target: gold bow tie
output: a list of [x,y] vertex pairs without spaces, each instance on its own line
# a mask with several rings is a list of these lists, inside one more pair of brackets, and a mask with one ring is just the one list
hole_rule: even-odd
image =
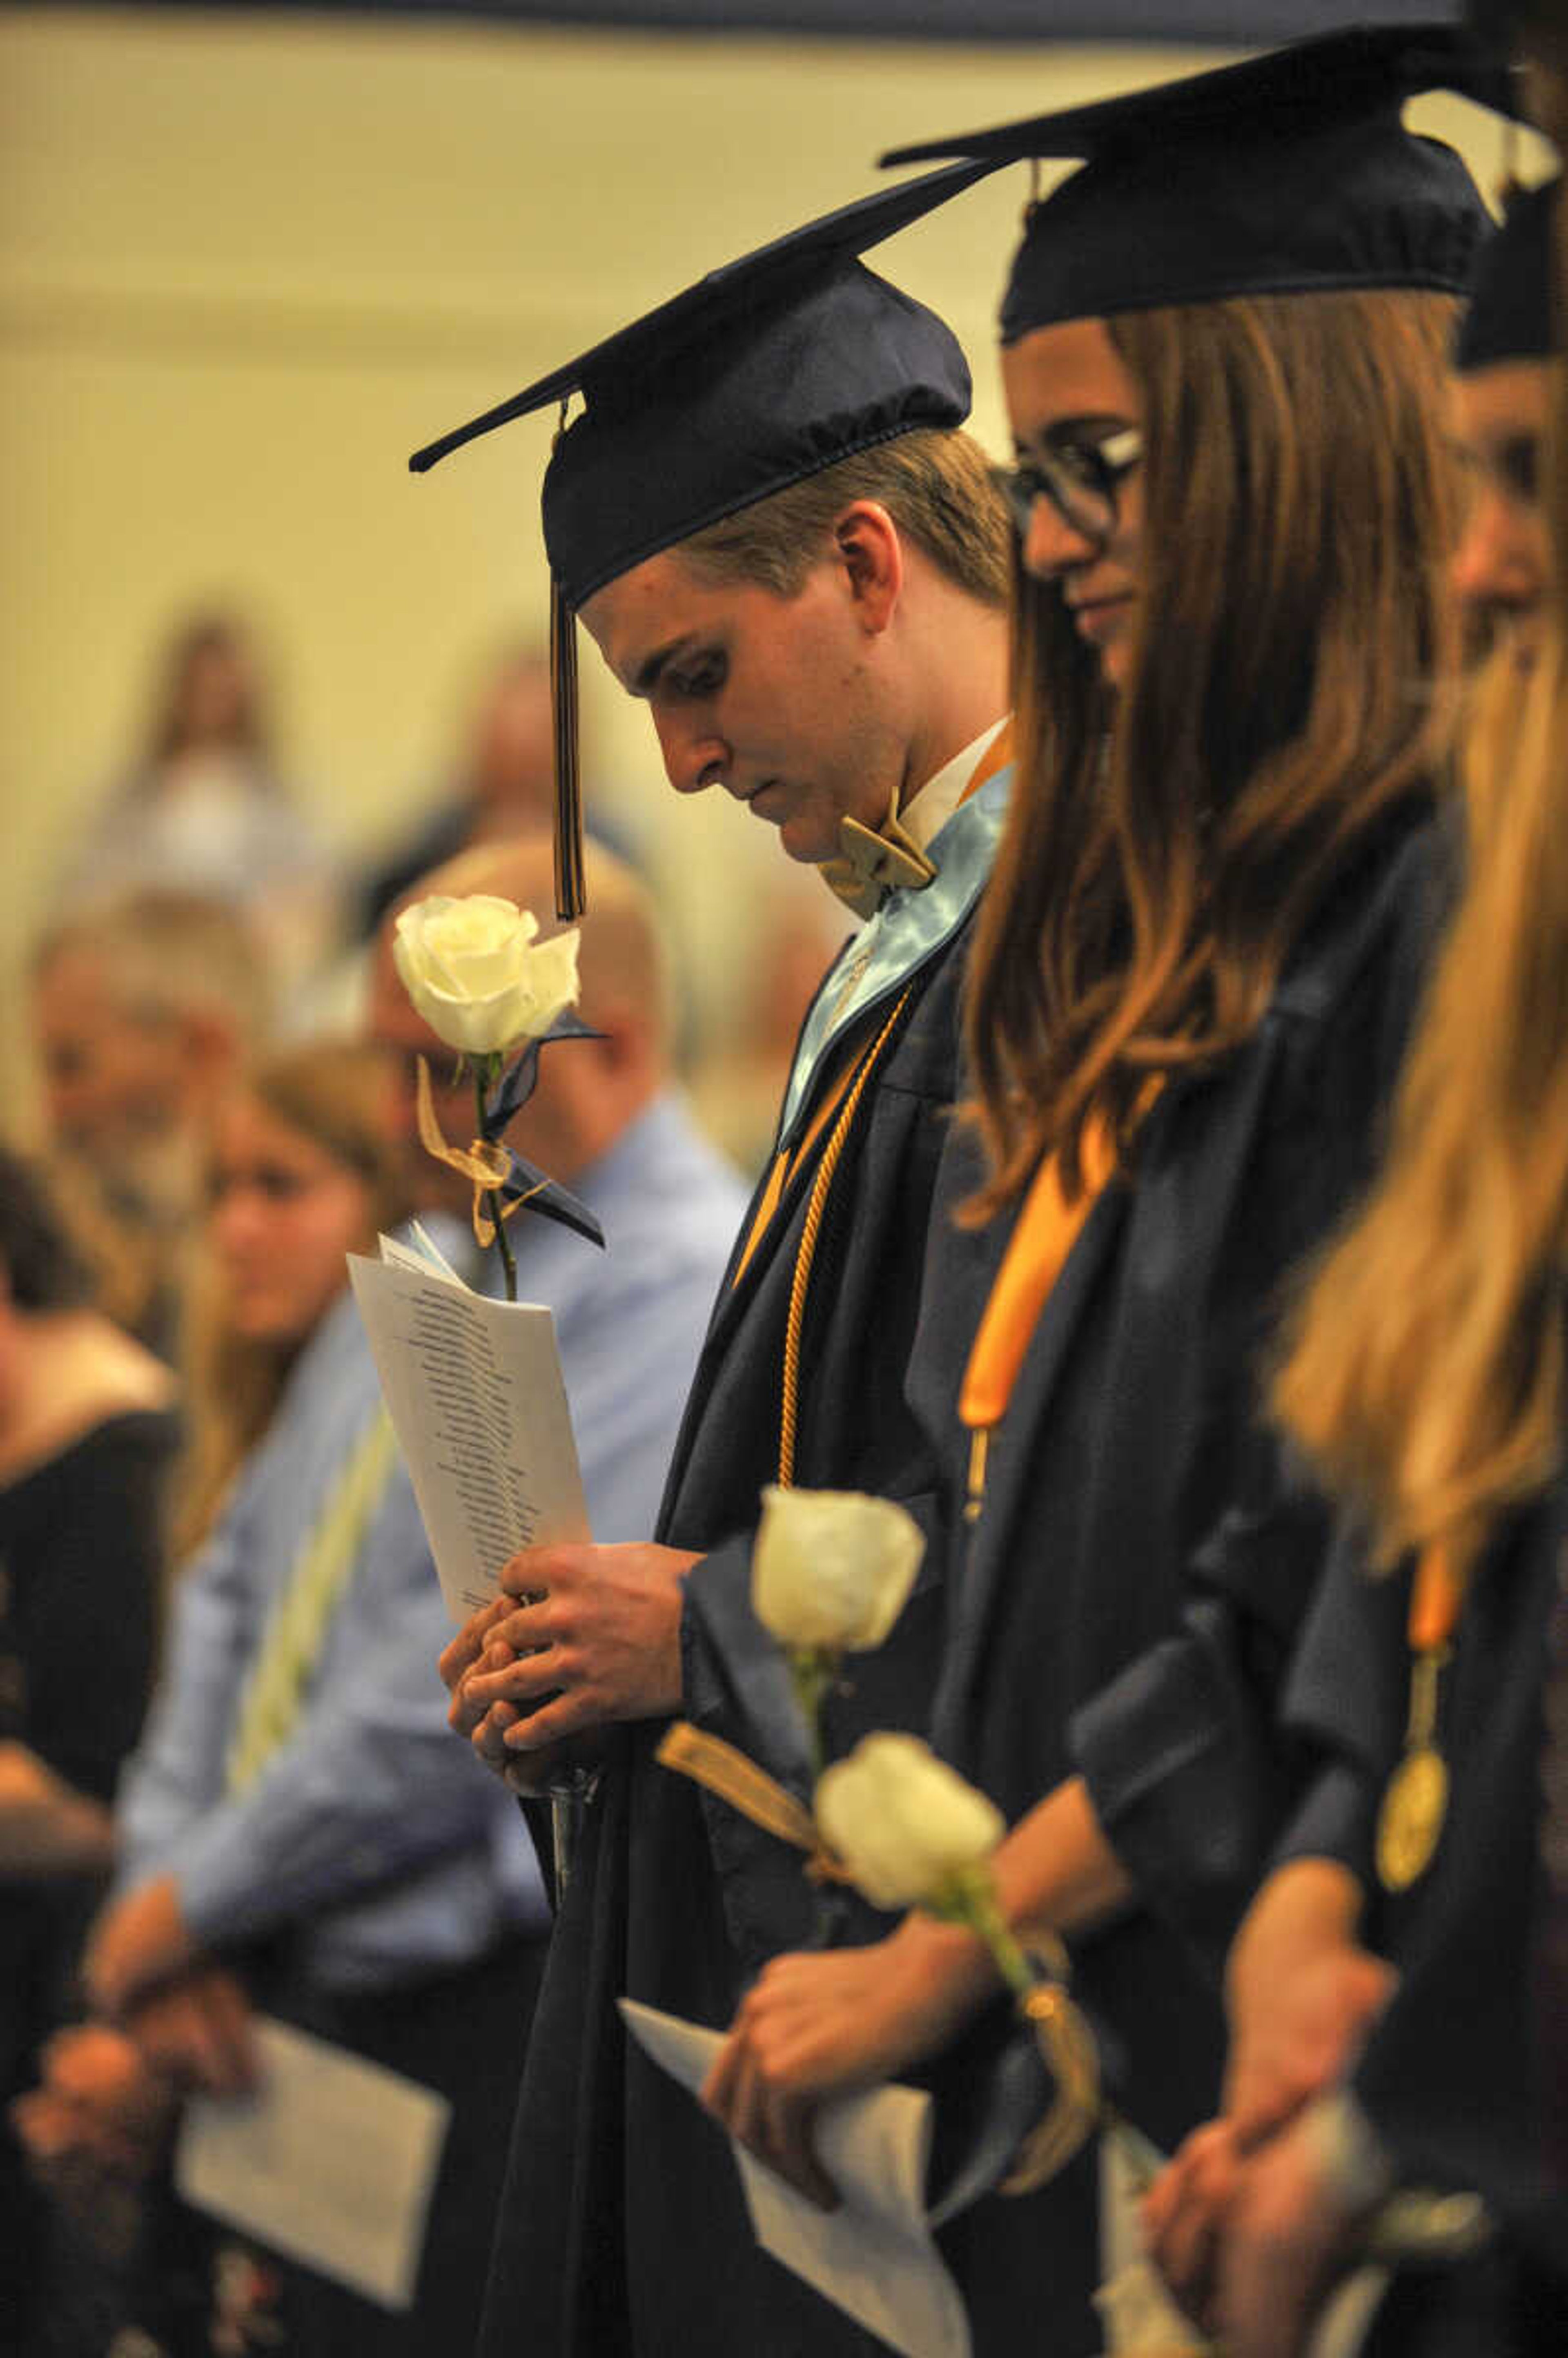
[[936,875],[936,868],[898,820],[895,798],[880,829],[872,829],[849,817],[839,822],[839,855],[820,864],[820,872],[832,892],[860,917],[868,918],[875,914],[887,892],[894,888],[924,890]]

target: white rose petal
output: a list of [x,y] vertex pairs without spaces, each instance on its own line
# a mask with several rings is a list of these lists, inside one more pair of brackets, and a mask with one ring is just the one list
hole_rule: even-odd
[[752,1597],[757,1618],[784,1646],[830,1652],[871,1650],[883,1642],[903,1608],[924,1553],[925,1538],[912,1517],[898,1505],[860,1493],[784,1489],[772,1485],[762,1492],[763,1513],[753,1551]]
[[474,1056],[506,1051],[523,1039],[545,1035],[564,1009],[577,1001],[579,932],[575,927],[535,945],[539,924],[534,914],[500,897],[431,895],[404,910],[397,918],[393,948],[396,969],[417,1011],[445,1044]]
[[879,1734],[863,1738],[848,1758],[827,1770],[816,1787],[815,1814],[823,1838],[866,1898],[883,1909],[911,1907],[935,1897],[956,1876],[985,1864],[1002,1838],[1006,1823],[993,1804],[911,1736]]

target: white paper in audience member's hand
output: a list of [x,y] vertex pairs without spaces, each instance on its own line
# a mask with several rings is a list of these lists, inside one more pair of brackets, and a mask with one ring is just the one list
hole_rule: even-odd
[[445,2098],[421,2085],[266,2017],[253,2023],[264,2082],[256,2097],[231,2101],[197,2096],[187,2106],[174,2164],[177,2189],[187,2201],[240,2229],[281,2255],[292,2258],[393,2309],[408,2309],[413,2299],[430,2198],[451,2108]]
[[[969,2358],[971,2345],[966,2312],[957,2287],[933,2243],[925,2213],[925,2183],[932,2134],[931,2098],[921,2092],[892,2084],[825,2104],[816,2118],[815,2147],[843,2199],[837,2212],[825,2213],[731,2139],[757,2239],[766,2251],[907,2358]],[[696,2094],[722,2040],[719,2034],[624,1998],[620,2011],[649,2058]]]
[[383,1396],[413,1484],[449,1612],[457,1625],[495,1596],[500,1572],[512,1554],[529,1545],[586,1541],[591,1534],[550,1310],[539,1305],[494,1301],[466,1287],[426,1241],[421,1249],[383,1236],[380,1261],[351,1254],[349,1273],[381,1381]]

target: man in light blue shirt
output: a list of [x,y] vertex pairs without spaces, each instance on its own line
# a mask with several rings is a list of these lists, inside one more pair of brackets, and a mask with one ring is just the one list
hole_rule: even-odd
[[[294,2020],[445,2088],[457,2105],[444,2171],[414,2312],[395,2320],[317,2282],[305,2287],[312,2325],[290,2347],[326,2350],[351,2328],[357,2351],[408,2351],[465,2347],[462,2306],[478,2293],[503,2138],[548,1922],[537,1871],[515,1804],[450,1736],[436,1660],[450,1632],[406,1474],[396,1466],[375,1506],[313,1662],[293,1725],[251,1781],[235,1790],[229,1763],[237,1714],[271,1615],[353,1451],[380,1409],[377,1379],[356,1310],[346,1293],[311,1338],[218,1527],[180,1585],[168,1662],[120,1802],[121,1877],[89,1952],[88,1983],[100,2009],[131,2028],[150,2022],[157,2059],[189,2083],[228,2090],[245,2078],[244,2008],[251,1990]],[[595,906],[582,940],[583,1014],[604,1036],[547,1050],[536,1094],[512,1134],[521,1152],[571,1186],[602,1223],[607,1250],[524,1212],[512,1225],[521,1294],[553,1307],[594,1532],[608,1540],[634,1537],[655,1509],[683,1400],[743,1198],[738,1181],[697,1135],[667,1085],[668,988],[645,894],[615,861],[595,855]],[[546,840],[472,853],[426,881],[427,891],[484,891],[547,907],[551,854]],[[389,1046],[447,1062],[382,957],[373,991],[373,1027]],[[411,1141],[413,1179],[450,1258],[465,1254],[445,1170]]]

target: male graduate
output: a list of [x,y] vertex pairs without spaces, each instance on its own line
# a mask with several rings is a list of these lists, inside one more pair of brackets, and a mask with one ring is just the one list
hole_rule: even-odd
[[[597,1790],[585,1812],[524,2083],[481,2349],[598,2358],[870,2350],[866,2336],[756,2249],[729,2149],[709,2120],[624,2040],[613,2003],[622,1994],[719,2027],[765,1957],[811,1932],[813,1901],[795,1854],[654,1761],[672,1714],[726,1737],[805,1793],[808,1774],[781,1662],[749,1611],[750,1550],[764,1483],[863,1489],[899,1498],[933,1525],[937,1473],[903,1399],[937,1160],[958,1086],[958,1009],[967,929],[989,865],[1006,791],[1008,524],[976,446],[958,430],[970,397],[964,356],[943,323],[860,264],[858,253],[979,176],[962,166],[851,207],[709,278],[458,438],[580,388],[588,406],[559,439],[544,484],[544,526],[555,579],[626,691],[649,702],[671,783],[683,793],[721,784],[870,919],[831,970],[806,1022],[782,1111],[775,1157],[743,1224],[711,1324],[652,1544],[531,1551],[506,1568],[504,1599],[470,1625],[443,1659],[455,1722],[495,1765],[541,1777],[562,1740],[599,1732]],[[833,1750],[871,1726],[924,1725],[940,1636],[940,1599],[928,1585],[831,1714]],[[969,1336],[955,1319],[953,1384]]]

